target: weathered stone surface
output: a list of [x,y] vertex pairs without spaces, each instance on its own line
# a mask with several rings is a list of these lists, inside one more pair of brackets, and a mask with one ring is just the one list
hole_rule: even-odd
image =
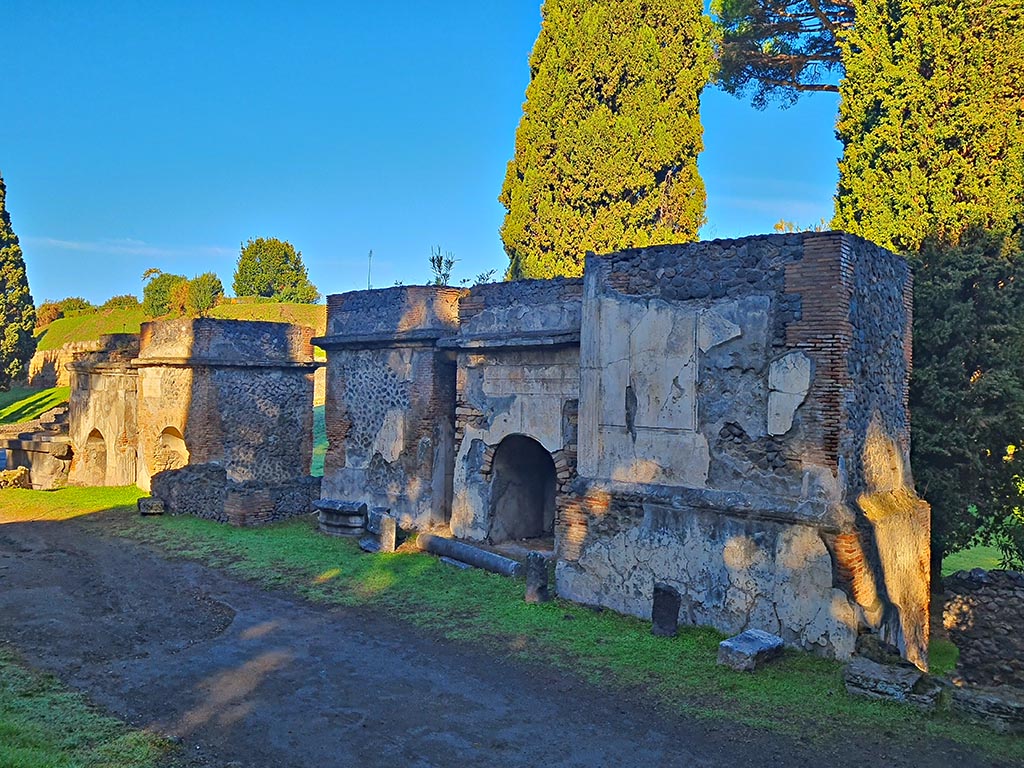
[[31,485],[28,468],[23,467],[19,467],[12,469],[0,470],[0,489],[15,488],[30,489]]
[[1010,687],[1024,694],[1024,574],[1006,571],[987,571],[976,569],[969,572],[959,572],[944,579],[945,599],[943,622],[951,641],[960,649],[956,673],[960,679],[971,685],[994,687]]
[[532,552],[527,555],[526,572],[526,581],[525,602],[533,604],[548,602],[550,598],[549,591],[549,576],[548,559],[542,554],[538,552]]
[[1019,689],[1003,688],[979,688],[955,687],[952,694],[952,709],[974,721],[998,732],[1013,734],[1024,734],[1024,696]]
[[669,585],[662,583],[655,583],[653,596],[652,621],[652,634],[656,636],[671,637],[677,635],[681,598],[678,590]]
[[757,667],[769,662],[780,655],[784,646],[782,638],[762,630],[752,629],[720,642],[718,652],[717,663],[738,671],[755,671]]
[[318,511],[319,530],[327,535],[353,537],[362,535],[366,531],[367,507],[366,503],[332,499],[319,499],[312,504]]
[[416,545],[420,550],[443,557],[454,559],[475,567],[505,576],[514,577],[518,576],[522,569],[522,564],[516,561],[466,543],[430,534],[420,533],[416,540]]
[[935,709],[947,687],[937,679],[931,677],[908,662],[893,664],[885,664],[863,657],[858,656],[853,658],[844,669],[844,684],[849,695],[880,700],[888,700],[911,704],[926,710]]
[[796,411],[806,398],[810,386],[812,362],[810,358],[801,352],[792,352],[770,363],[768,382],[769,391],[768,400],[768,435],[783,435],[791,429]]
[[361,539],[359,543],[361,549],[368,552],[394,552],[397,544],[397,522],[385,509],[375,508],[368,512],[366,520],[366,530],[369,535]]
[[149,498],[143,498],[139,499],[137,504],[139,512],[142,516],[164,515],[165,511],[165,505],[159,498]]

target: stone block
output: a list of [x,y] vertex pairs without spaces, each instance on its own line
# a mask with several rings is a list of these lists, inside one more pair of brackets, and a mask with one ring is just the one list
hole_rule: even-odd
[[30,477],[28,469],[24,467],[18,467],[13,469],[0,471],[0,489],[7,488],[12,488],[31,489]]
[[723,641],[719,644],[717,663],[738,671],[753,671],[760,665],[767,663],[781,654],[783,647],[783,641],[780,637],[761,630],[752,629]]
[[314,502],[314,508],[318,509],[319,530],[327,535],[351,537],[361,536],[365,531],[367,511],[366,503],[327,499],[321,499]]
[[666,637],[672,637],[676,635],[678,627],[678,619],[681,603],[680,592],[671,586],[663,583],[655,583],[652,612],[652,635]]
[[366,521],[366,530],[370,535],[361,539],[359,543],[360,548],[368,552],[394,552],[397,545],[397,521],[383,508],[374,508],[368,513]]
[[903,661],[893,664],[880,663],[865,657],[857,656],[844,669],[844,684],[849,695],[879,700],[887,700],[910,704],[926,710],[935,709],[947,685],[924,673],[912,664]]
[[550,601],[548,570],[548,560],[540,552],[530,552],[527,557],[526,570],[526,583],[525,602],[535,604]]
[[138,500],[138,508],[140,515],[144,516],[163,515],[165,511],[165,506],[163,501],[157,498],[142,498]]

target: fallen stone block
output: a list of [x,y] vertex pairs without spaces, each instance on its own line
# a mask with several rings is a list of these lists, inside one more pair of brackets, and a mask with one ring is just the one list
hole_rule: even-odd
[[781,654],[783,649],[783,641],[780,637],[761,630],[753,629],[722,641],[719,645],[717,663],[738,671],[753,671],[760,665],[767,663]]
[[538,552],[530,552],[527,557],[526,570],[526,583],[525,602],[532,604],[543,603],[550,600],[549,589],[549,577],[548,560],[544,555]]
[[155,498],[140,498],[137,503],[140,515],[147,516],[163,515],[165,512],[165,506],[162,500]]
[[887,700],[910,704],[925,710],[935,709],[939,705],[947,685],[939,680],[926,674],[908,662],[885,664],[863,657],[853,657],[844,669],[844,684],[849,695],[879,700]]
[[367,504],[360,502],[354,502],[331,499],[321,499],[314,502],[313,506],[318,512],[319,530],[325,534],[335,536],[354,537],[361,536],[365,531],[367,511]]
[[962,714],[968,718],[1000,733],[1024,734],[1024,691],[1007,687],[997,689],[964,687],[953,689],[951,706],[953,710]]
[[376,508],[369,511],[366,524],[366,530],[370,535],[360,539],[359,546],[365,551],[373,553],[382,552],[394,552],[397,544],[397,522],[394,517],[390,516],[386,509]]
[[0,471],[0,489],[12,488],[31,489],[30,475],[29,470],[24,467],[18,467],[13,469]]

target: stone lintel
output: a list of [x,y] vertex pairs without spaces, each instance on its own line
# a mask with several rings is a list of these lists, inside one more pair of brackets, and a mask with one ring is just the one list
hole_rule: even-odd
[[438,340],[446,337],[451,334],[437,329],[416,329],[411,331],[359,334],[339,334],[312,338],[312,345],[329,351],[350,348],[420,347],[429,346],[435,346]]
[[502,336],[484,335],[444,339],[439,342],[437,346],[448,349],[478,350],[578,347],[580,343],[580,332],[567,332],[565,333],[524,333],[511,336]]
[[580,496],[596,493],[606,493],[619,499],[634,500],[645,510],[645,515],[655,527],[659,524],[658,517],[677,512],[713,513],[743,520],[752,520],[808,526],[825,533],[836,534],[843,530],[838,507],[832,502],[822,499],[802,499],[766,494],[757,494],[701,488],[613,482],[592,483],[583,479],[576,482],[574,493]]
[[133,368],[165,367],[196,368],[200,367],[223,368],[297,369],[312,370],[316,369],[321,364],[311,361],[307,362],[287,361],[243,361],[220,358],[194,358],[175,357],[171,358],[137,358],[132,361]]

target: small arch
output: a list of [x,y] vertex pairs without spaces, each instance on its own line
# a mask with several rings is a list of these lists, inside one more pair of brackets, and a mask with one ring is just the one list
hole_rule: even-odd
[[105,438],[99,429],[95,428],[88,434],[80,460],[82,467],[80,478],[83,485],[93,487],[106,485],[107,467],[107,450]]
[[490,501],[491,520],[489,538],[492,542],[548,536],[552,534],[555,512],[556,472],[553,458],[539,442],[526,435],[509,435],[497,447],[493,456]]
[[189,464],[189,452],[182,433],[176,428],[170,426],[161,431],[158,441],[157,453],[154,464],[154,473],[164,471],[178,469]]

